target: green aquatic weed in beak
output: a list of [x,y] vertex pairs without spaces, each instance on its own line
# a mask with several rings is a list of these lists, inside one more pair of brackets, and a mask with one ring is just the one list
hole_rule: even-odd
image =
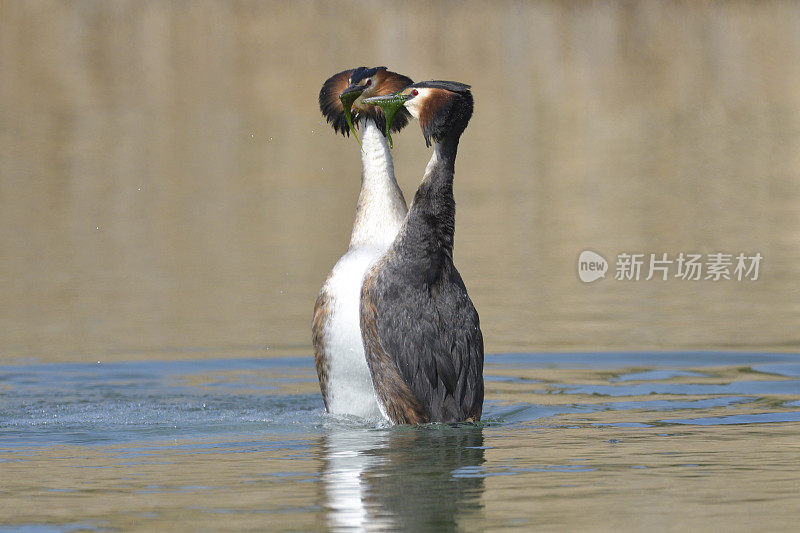
[[404,104],[408,97],[398,92],[392,95],[367,98],[362,101],[366,104],[376,105],[382,108],[385,117],[386,125],[385,133],[389,143],[390,148],[393,148],[393,143],[391,135],[391,126],[397,112]]
[[354,101],[360,96],[360,92],[354,91],[344,91],[339,97],[343,105],[345,119],[351,132],[356,139],[361,148],[361,144],[353,125],[351,114],[351,108]]

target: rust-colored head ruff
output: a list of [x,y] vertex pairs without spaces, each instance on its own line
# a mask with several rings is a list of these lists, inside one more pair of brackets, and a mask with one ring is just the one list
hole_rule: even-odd
[[427,145],[431,146],[431,139],[438,142],[447,134],[455,134],[460,135],[466,127],[472,115],[473,109],[473,99],[469,85],[457,82],[436,80],[414,83],[405,88],[401,94],[407,98],[405,106],[414,117],[418,119]]
[[[361,91],[361,95],[354,101],[352,106],[353,122],[357,125],[361,118],[367,117],[372,118],[382,133],[385,129],[385,120],[382,108],[361,103],[364,98],[392,94],[401,90],[412,83],[411,79],[406,76],[388,70],[384,66],[375,68],[361,67],[342,71],[330,77],[323,85],[319,94],[319,103],[321,112],[337,133],[349,137],[349,130],[345,117],[342,102],[338,96],[347,89],[353,90],[357,89]],[[403,110],[394,117],[391,130],[395,132],[400,131],[409,121],[409,113]]]

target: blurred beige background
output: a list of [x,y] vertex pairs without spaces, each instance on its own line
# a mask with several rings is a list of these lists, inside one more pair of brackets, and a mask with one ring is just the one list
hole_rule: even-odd
[[[417,79],[453,79],[473,84],[477,110],[461,144],[456,175],[457,225],[455,258],[481,316],[487,352],[548,350],[729,349],[797,350],[800,346],[800,69],[800,4],[790,2],[394,3],[80,1],[76,2],[1,1],[0,6],[0,361],[310,355],[309,323],[315,296],[330,267],[346,248],[359,184],[360,164],[356,142],[335,136],[318,113],[316,98],[323,79],[346,67],[382,64]],[[600,252],[612,263],[619,252],[760,252],[764,257],[758,282],[614,281],[613,276],[586,286],[576,276],[576,259],[584,248]],[[416,123],[395,137],[395,165],[401,185],[410,200],[429,156]]]

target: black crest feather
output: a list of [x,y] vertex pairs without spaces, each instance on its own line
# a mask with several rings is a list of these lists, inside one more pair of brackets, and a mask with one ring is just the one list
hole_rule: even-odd
[[[378,75],[377,88],[375,95],[388,95],[399,91],[414,82],[406,76],[390,71],[384,66],[370,68],[362,66],[356,68],[343,71],[332,76],[324,83],[319,95],[320,111],[337,133],[348,136],[350,132],[345,119],[343,106],[339,96],[350,84],[354,84],[365,78]],[[385,133],[385,119],[382,109],[377,106],[371,106],[366,110],[359,110],[352,115],[353,125],[357,128],[361,118],[368,117],[372,119],[381,132]],[[403,108],[395,116],[391,128],[391,132],[399,132],[410,122],[410,115],[407,110]]]
[[472,116],[474,104],[470,86],[459,82],[435,80],[413,83],[410,87],[434,89],[433,93],[436,95],[424,108],[420,115],[420,124],[427,146],[431,146],[431,139],[439,141],[447,134],[462,134]]
[[345,136],[349,136],[349,129],[344,116],[343,105],[338,96],[350,85],[350,80],[352,75],[356,69],[348,69],[335,74],[326,80],[321,89],[319,95],[319,103],[320,109],[327,122],[331,124],[335,132],[340,133]]

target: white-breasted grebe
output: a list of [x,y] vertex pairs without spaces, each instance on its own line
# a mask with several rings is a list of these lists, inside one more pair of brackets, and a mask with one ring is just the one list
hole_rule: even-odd
[[[319,94],[320,110],[336,131],[349,136],[348,124],[350,114],[362,131],[361,152],[362,167],[360,192],[348,250],[337,262],[325,281],[316,300],[312,325],[312,337],[316,366],[325,407],[329,413],[346,414],[367,418],[381,418],[364,353],[359,323],[359,298],[364,275],[369,268],[388,248],[396,236],[407,212],[406,202],[395,178],[392,158],[384,131],[386,122],[380,108],[361,104],[364,97],[392,94],[411,83],[409,78],[381,67],[372,68],[360,67],[338,73],[326,81]],[[392,123],[391,128],[398,132],[410,120],[407,112]]]
[[413,84],[392,96],[364,98],[364,104],[380,105],[388,118],[401,105],[419,120],[426,143],[434,145],[434,151],[399,234],[388,250],[367,273],[361,292],[361,328],[367,361],[382,414],[393,423],[410,423],[480,421],[484,394],[483,371],[483,341],[478,315],[452,259],[455,217],[455,203],[453,193],[454,166],[459,140],[472,115],[473,101],[469,86],[457,82],[429,81]]

